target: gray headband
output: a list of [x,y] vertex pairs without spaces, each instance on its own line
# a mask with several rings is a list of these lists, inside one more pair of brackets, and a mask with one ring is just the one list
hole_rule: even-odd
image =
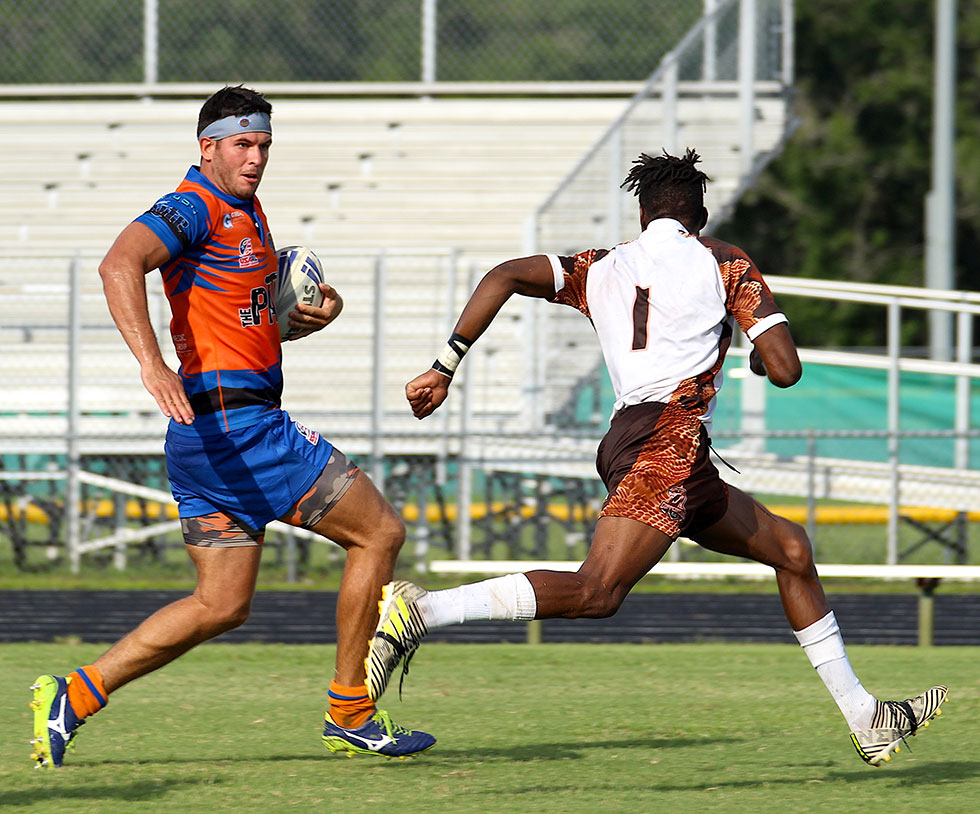
[[209,138],[213,140],[218,140],[242,133],[257,132],[272,133],[270,117],[267,113],[256,112],[244,116],[238,115],[231,115],[213,122],[202,131],[199,138]]

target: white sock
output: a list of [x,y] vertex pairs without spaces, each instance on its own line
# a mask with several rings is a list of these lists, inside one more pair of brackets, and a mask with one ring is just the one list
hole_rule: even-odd
[[536,600],[533,588],[524,573],[517,573],[445,590],[429,592],[417,601],[424,620],[430,629],[476,620],[528,621],[535,618]]
[[870,728],[876,704],[875,698],[865,690],[850,665],[835,614],[831,611],[826,616],[803,629],[794,632],[800,644],[841,711],[852,731]]

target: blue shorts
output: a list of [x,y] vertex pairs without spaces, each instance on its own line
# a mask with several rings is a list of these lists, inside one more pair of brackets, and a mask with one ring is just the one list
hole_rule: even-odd
[[215,435],[199,435],[190,427],[171,425],[166,438],[165,449],[168,474],[181,518],[196,517],[217,512],[230,514],[254,529],[261,529],[269,522],[282,516],[302,497],[317,479],[328,462],[333,446],[317,433],[293,421],[285,411],[275,410],[250,426]]

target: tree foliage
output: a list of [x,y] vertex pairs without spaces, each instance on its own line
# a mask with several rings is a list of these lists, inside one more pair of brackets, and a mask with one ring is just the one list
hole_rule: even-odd
[[[800,123],[780,157],[770,165],[718,235],[745,246],[764,272],[772,274],[919,286],[924,285],[925,197],[931,185],[934,0],[861,0],[825,0],[796,4],[797,82],[796,112]],[[980,291],[976,262],[980,242],[980,5],[959,4],[957,108],[956,286]],[[868,320],[864,308],[848,304],[813,301],[794,303],[794,333],[803,345],[883,344],[881,320]],[[905,342],[924,343],[922,320],[905,326]]]
[[[271,81],[419,81],[421,72],[421,0],[305,0],[225,0],[221,2],[159,1],[158,79],[164,82]],[[538,3],[533,0],[439,0],[437,7],[437,78],[454,81],[583,80],[635,80],[647,78],[663,55],[698,19],[704,6],[698,0],[642,2],[631,0],[563,0],[559,3]],[[136,0],[50,0],[46,3],[0,0],[0,83],[138,82],[143,79],[143,3]]]

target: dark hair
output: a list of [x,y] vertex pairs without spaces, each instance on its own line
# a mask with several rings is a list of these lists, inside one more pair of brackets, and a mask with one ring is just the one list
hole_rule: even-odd
[[258,112],[265,113],[271,116],[272,106],[258,91],[239,86],[226,86],[215,93],[204,102],[200,111],[197,128],[198,137],[212,123],[228,116],[243,116]]
[[704,208],[703,199],[706,183],[710,178],[694,166],[701,160],[694,149],[688,148],[682,158],[673,156],[664,151],[662,156],[652,157],[642,152],[633,165],[621,187],[636,193],[642,207],[650,218],[669,217],[677,219],[689,228],[696,229],[700,225]]

